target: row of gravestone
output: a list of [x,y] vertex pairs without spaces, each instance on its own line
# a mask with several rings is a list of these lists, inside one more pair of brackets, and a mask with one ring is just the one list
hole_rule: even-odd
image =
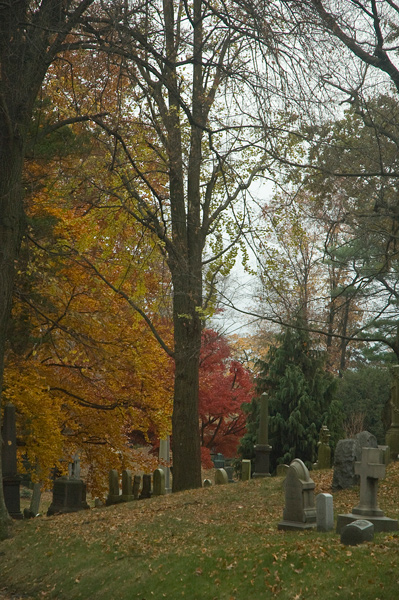
[[124,470],[122,473],[122,493],[120,493],[119,484],[119,474],[117,470],[113,469],[109,472],[109,491],[106,503],[108,505],[148,498],[152,496],[160,496],[165,494],[169,491],[166,487],[165,469],[158,468],[151,474],[145,474],[141,477],[140,475],[133,476],[131,470]]
[[[352,513],[337,515],[337,532],[341,534],[341,542],[348,544],[353,544],[369,540],[375,531],[396,531],[398,527],[398,521],[385,516],[383,512],[378,505],[378,481],[385,476],[385,465],[383,451],[378,448],[371,448],[363,447],[360,461],[355,461],[355,473],[360,477],[360,500],[358,505],[352,509]],[[328,531],[334,528],[333,497],[329,494],[318,494],[315,505],[314,494],[315,484],[311,479],[307,468],[300,459],[295,459],[289,466],[284,484],[285,490],[285,505],[283,513],[283,520],[277,525],[280,530],[299,530],[316,528],[321,531]]]

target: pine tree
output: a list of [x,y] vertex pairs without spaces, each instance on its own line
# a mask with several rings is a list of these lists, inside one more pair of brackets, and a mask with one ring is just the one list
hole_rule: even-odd
[[[335,382],[333,376],[324,370],[325,355],[316,349],[308,333],[299,320],[294,327],[286,328],[280,335],[276,336],[276,344],[271,346],[265,361],[259,361],[260,371],[257,383],[258,395],[266,391],[269,395],[269,442],[272,447],[271,456],[271,471],[280,463],[289,463],[295,458],[300,458],[309,466],[314,462],[320,427],[327,424],[332,435],[332,440],[337,437],[340,428],[341,412],[338,404],[334,399]],[[250,448],[257,426],[258,402],[254,400],[249,411],[247,423],[247,433],[241,441],[240,452],[249,458]]]

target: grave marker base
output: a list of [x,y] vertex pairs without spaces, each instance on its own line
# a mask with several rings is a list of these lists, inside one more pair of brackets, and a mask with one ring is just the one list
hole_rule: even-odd
[[348,514],[342,514],[338,515],[337,520],[337,525],[336,532],[341,534],[343,528],[354,521],[361,519],[369,521],[374,525],[375,532],[397,531],[399,527],[397,520],[386,517],[379,517],[362,515],[360,518],[359,514],[350,513]]
[[278,529],[281,530],[293,531],[296,530],[306,530],[315,529],[317,525],[316,522],[312,523],[302,523],[294,521],[284,521],[284,520],[278,523]]

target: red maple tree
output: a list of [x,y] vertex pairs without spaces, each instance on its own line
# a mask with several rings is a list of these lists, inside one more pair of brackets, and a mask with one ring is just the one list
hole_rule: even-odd
[[204,467],[209,468],[213,466],[210,456],[211,452],[223,454],[228,457],[234,456],[240,439],[245,431],[246,418],[241,408],[243,403],[251,402],[253,383],[251,373],[239,362],[231,357],[231,350],[227,338],[210,329],[205,329],[202,335],[202,344],[200,362],[200,381],[199,404],[200,428],[202,451],[202,463]]

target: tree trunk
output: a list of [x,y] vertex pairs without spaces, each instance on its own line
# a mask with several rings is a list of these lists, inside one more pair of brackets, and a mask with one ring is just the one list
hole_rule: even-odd
[[189,281],[190,274],[182,272],[173,277],[174,295],[174,330],[175,352],[175,373],[174,402],[172,419],[173,453],[173,492],[201,487],[201,461],[198,405],[199,385],[199,361],[201,341],[201,320],[192,297],[192,286]]
[[[14,282],[15,266],[21,241],[23,224],[23,212],[21,186],[23,155],[24,151],[22,142],[12,136],[5,120],[3,111],[0,115],[0,244],[0,398],[2,393],[6,337],[10,316]],[[2,468],[0,459],[0,539],[6,537],[8,525],[10,521],[4,500],[2,480]],[[1,432],[0,434],[0,448],[2,443]],[[0,414],[0,433],[1,431],[1,412]]]

